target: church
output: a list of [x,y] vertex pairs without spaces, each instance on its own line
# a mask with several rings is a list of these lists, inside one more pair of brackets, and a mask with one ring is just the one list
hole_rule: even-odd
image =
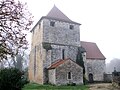
[[51,83],[49,84],[60,85],[66,85],[70,83],[74,83],[78,85],[83,84],[83,69],[84,68],[79,65],[80,61],[77,61],[77,57],[81,54],[78,53],[81,53],[82,58],[84,62],[85,74],[85,78],[90,82],[98,81],[102,81],[104,80],[105,64],[105,57],[101,52],[97,46],[97,44],[92,42],[88,42],[80,41],[80,23],[75,22],[70,19],[55,6],[54,6],[46,16],[42,16],[41,18],[36,24],[31,31],[32,35],[32,39],[30,55],[30,59],[28,72],[29,74],[29,79],[31,82],[35,82],[40,84]]

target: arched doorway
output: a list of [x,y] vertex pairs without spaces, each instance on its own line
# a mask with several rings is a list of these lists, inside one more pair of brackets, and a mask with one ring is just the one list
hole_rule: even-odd
[[93,74],[91,72],[89,75],[89,82],[92,83],[93,83],[94,79],[93,81]]

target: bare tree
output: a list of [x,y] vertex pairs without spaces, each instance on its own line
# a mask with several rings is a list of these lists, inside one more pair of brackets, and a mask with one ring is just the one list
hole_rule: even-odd
[[12,57],[14,62],[15,59],[13,58],[19,53],[24,50],[27,49],[28,41],[27,43],[26,36],[27,34],[26,33],[31,27],[31,25],[33,21],[32,22],[32,17],[31,13],[27,10],[27,5],[22,3],[19,1],[16,2],[16,0],[15,1],[13,0],[4,0],[0,1],[0,61],[6,60],[9,58],[7,57]]
[[106,71],[107,73],[111,73],[115,70],[118,72],[120,72],[120,59],[116,58],[112,59],[109,64],[108,62],[106,65]]

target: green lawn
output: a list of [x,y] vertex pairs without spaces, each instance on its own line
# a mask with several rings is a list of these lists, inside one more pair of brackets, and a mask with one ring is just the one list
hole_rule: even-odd
[[32,84],[33,83],[25,85],[25,87],[21,90],[88,90],[88,86],[81,85],[77,86],[79,85],[75,86],[56,86],[50,85],[46,85]]

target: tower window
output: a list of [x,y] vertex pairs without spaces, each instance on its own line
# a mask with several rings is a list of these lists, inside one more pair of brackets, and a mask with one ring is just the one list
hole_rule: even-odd
[[69,29],[74,29],[74,27],[75,26],[71,25],[70,24]]
[[64,61],[65,58],[65,54],[64,56],[65,52],[65,49],[62,49],[62,58]]
[[70,80],[72,79],[72,74],[73,73],[69,72],[67,74],[67,79]]
[[51,21],[50,24],[50,26],[54,27],[55,26],[55,22],[53,21]]

